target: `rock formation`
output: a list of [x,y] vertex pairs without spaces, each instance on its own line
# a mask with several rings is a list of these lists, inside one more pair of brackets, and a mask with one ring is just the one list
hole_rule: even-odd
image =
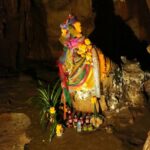
[[150,132],[148,132],[148,136],[146,140],[144,145],[143,150],[150,150]]
[[13,150],[11,149],[18,150],[24,150],[25,143],[26,144],[30,142],[30,138],[26,136],[26,130],[29,126],[31,123],[29,117],[22,113],[4,113],[0,115],[0,133],[1,137],[0,140],[0,144],[1,150]]

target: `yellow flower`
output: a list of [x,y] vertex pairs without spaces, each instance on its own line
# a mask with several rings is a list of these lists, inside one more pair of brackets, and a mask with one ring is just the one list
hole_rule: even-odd
[[92,48],[92,45],[88,45],[87,48],[89,50],[93,49]]
[[55,111],[55,107],[50,107],[49,111],[51,115],[52,114],[55,114],[56,110]]
[[86,55],[86,64],[91,64],[92,60],[92,54],[89,52],[87,52]]
[[87,48],[85,44],[80,44],[78,48],[79,48],[78,52],[79,50],[79,54],[82,54],[86,52],[87,50]]
[[87,61],[84,63],[90,65],[92,63],[89,61]]
[[83,34],[79,33],[75,36],[78,38],[82,37],[82,35]]
[[91,116],[90,122],[94,127],[98,128],[103,122],[103,120],[99,117],[97,117],[93,116],[92,118]]
[[86,45],[90,45],[91,43],[91,42],[87,37],[84,42],[85,42]]
[[85,58],[85,54],[81,54],[81,57],[84,58]]
[[92,54],[89,52],[87,52],[86,55],[86,59],[87,61],[91,61],[92,59]]
[[77,23],[76,21],[73,25],[77,32],[81,33],[81,23],[77,21]]
[[91,103],[94,104],[96,104],[97,99],[94,95],[91,99]]
[[62,35],[64,38],[67,34],[67,30],[65,29],[61,29]]
[[78,54],[82,57],[85,58],[85,53],[82,51],[78,50],[77,53]]

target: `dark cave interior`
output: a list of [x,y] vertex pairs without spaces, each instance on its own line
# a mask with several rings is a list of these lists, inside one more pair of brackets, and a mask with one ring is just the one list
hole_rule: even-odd
[[[35,0],[30,0],[32,1],[22,2],[18,1],[12,2],[1,1],[0,6],[1,4],[1,37],[1,47],[0,64],[1,76],[6,76],[1,72],[5,72],[21,71],[24,66],[26,66],[32,62],[45,61],[51,61],[49,64],[55,63],[61,53],[62,48],[58,40],[60,32],[59,28],[54,35],[50,35],[50,34],[47,28],[51,28],[47,23],[48,13],[42,2]],[[121,64],[120,57],[125,55],[128,59],[132,59],[136,58],[140,63],[143,70],[149,70],[149,55],[146,50],[149,43],[149,39],[150,31],[149,26],[150,22],[148,16],[149,18],[149,11],[145,1],[141,2],[141,1],[133,7],[134,0],[131,2],[126,1],[128,11],[119,10],[119,14],[124,13],[123,15],[127,15],[126,19],[115,13],[114,5],[112,0],[100,0],[102,1],[92,0],[92,6],[91,11],[96,14],[94,21],[94,30],[90,33],[89,37],[93,43],[105,53],[105,55],[112,59],[115,63]],[[142,32],[141,37],[137,37],[132,27],[127,24],[130,19],[135,17],[139,20],[138,21],[141,26],[138,32]],[[56,2],[56,4],[51,2],[49,5],[49,9],[53,9],[50,7],[59,7],[63,6],[63,2]],[[86,17],[78,14],[78,19]],[[134,26],[137,26],[136,23],[132,22]],[[145,32],[147,35],[142,37]],[[141,31],[143,27],[145,31]],[[56,24],[54,20],[54,25]],[[51,30],[55,30],[53,28]],[[9,12],[12,11],[13,13]]]
[[[12,150],[12,146],[16,150],[45,150],[49,149],[54,150],[82,150],[86,148],[88,150],[142,150],[147,150],[146,146],[150,147],[149,137],[150,123],[149,117],[150,111],[150,0],[144,0],[111,0],[53,0],[0,0],[0,122],[0,135],[2,135],[2,140],[0,140],[0,149],[5,150]],[[60,76],[58,61],[63,52],[63,47],[59,40],[61,34],[60,24],[65,20],[71,12],[81,23],[83,33],[90,41],[104,56],[102,63],[105,62],[103,70],[107,69],[107,63],[112,65],[109,73],[105,74],[105,78],[99,77],[101,97],[98,98],[100,107],[99,112],[104,119],[102,124],[97,130],[87,133],[85,132],[77,134],[72,128],[65,128],[65,132],[61,138],[54,138],[50,144],[47,140],[48,132],[44,132],[41,128],[39,118],[39,108],[37,108],[29,100],[39,92],[36,90],[39,86],[39,79],[45,86],[50,85],[50,91],[54,87],[56,82]],[[74,64],[76,72],[80,71],[82,67]],[[89,114],[78,110],[84,117]],[[65,67],[67,68],[66,62],[72,60],[66,57]],[[70,80],[67,70],[64,74]],[[62,101],[64,94],[58,96]],[[62,81],[60,88],[64,86]],[[110,59],[110,64],[106,61]],[[100,69],[99,74],[103,74]],[[76,93],[81,92],[77,89]],[[86,103],[85,107],[88,107]]]
[[150,60],[150,56],[147,53],[146,48],[148,44],[148,41],[142,40],[142,41],[138,39],[132,30],[124,21],[120,16],[115,15],[113,4],[114,3],[110,0],[106,1],[95,1],[93,4],[94,11],[96,12],[95,24],[95,28],[94,30],[89,36],[93,43],[102,49],[103,52],[110,58],[117,63],[121,63],[120,56],[125,56],[129,59],[134,59],[136,58],[141,63],[141,67],[144,69],[149,69]]

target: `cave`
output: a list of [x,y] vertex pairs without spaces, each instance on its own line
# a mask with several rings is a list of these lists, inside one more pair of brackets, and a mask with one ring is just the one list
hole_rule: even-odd
[[150,112],[150,0],[62,0],[0,0],[0,104],[0,150],[61,150],[81,150],[85,149],[90,150],[146,150],[150,149],[150,122],[149,118]]

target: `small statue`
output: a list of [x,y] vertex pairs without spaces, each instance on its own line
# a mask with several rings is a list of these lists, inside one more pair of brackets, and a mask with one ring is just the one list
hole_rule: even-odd
[[78,120],[77,115],[75,113],[73,120],[73,124],[74,128],[77,128],[77,124]]
[[84,121],[82,115],[79,120],[80,120],[81,124],[82,127],[84,123]]
[[77,123],[77,132],[81,132],[82,130],[81,122],[80,119]]
[[73,116],[69,115],[68,120],[69,124],[72,125],[73,121],[72,117]]
[[87,115],[85,119],[85,121],[86,125],[90,124],[90,117]]
[[[93,112],[93,107],[91,104],[91,97],[96,96],[94,97],[100,98],[101,94],[100,91],[100,83],[108,73],[110,69],[111,63],[109,59],[104,57],[103,53],[94,46],[88,38],[83,35],[82,36],[81,24],[74,16],[70,15],[69,15],[67,20],[62,24],[60,25],[62,34],[61,32],[60,42],[63,44],[64,48],[64,54],[60,57],[58,65],[59,69],[59,70],[63,92],[63,98],[65,99],[61,100],[65,103],[65,102],[70,105],[72,104],[74,108],[78,111],[85,112]],[[97,110],[99,109],[99,105],[97,101],[96,104]]]

